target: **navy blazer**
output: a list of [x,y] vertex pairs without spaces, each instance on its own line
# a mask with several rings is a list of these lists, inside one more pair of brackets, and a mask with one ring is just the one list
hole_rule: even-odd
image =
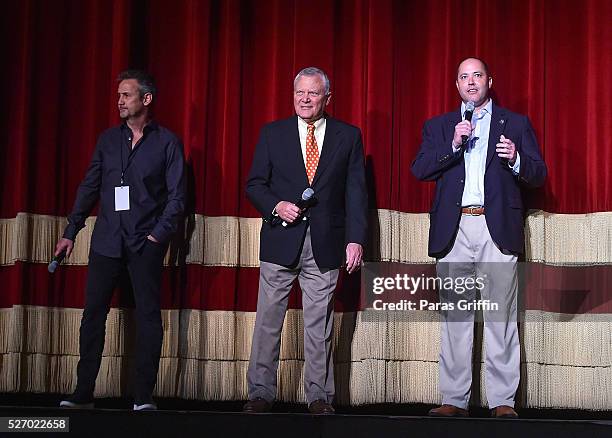
[[[500,248],[522,254],[524,247],[524,218],[521,194],[521,185],[535,187],[543,185],[547,172],[533,129],[528,118],[493,104],[484,180],[484,202],[486,222],[492,238]],[[429,255],[433,257],[442,257],[452,248],[460,220],[465,177],[464,153],[453,153],[452,146],[455,125],[463,119],[459,110],[435,117],[425,122],[420,149],[412,165],[412,172],[420,180],[436,182],[435,197],[430,210]],[[502,134],[514,142],[520,157],[520,175],[514,175],[506,160],[502,160],[496,153],[496,144]]]
[[297,264],[308,223],[311,230],[311,240],[315,261],[320,268],[336,269],[343,263],[345,256],[345,245],[350,242],[365,245],[367,233],[367,197],[363,147],[360,129],[332,118],[327,117],[325,135],[320,159],[312,185],[316,199],[315,205],[311,206],[306,215],[307,220],[299,220],[284,228],[271,214],[279,201],[297,202],[309,184],[305,168],[299,137],[297,116],[266,124],[261,130],[246,187],[246,195],[264,218],[260,235],[260,260],[286,266]]

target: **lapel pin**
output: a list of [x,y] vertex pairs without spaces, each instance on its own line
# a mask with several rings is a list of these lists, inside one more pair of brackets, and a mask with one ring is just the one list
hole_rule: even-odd
[[500,119],[499,122],[500,124],[504,124],[505,122],[505,120],[504,119]]

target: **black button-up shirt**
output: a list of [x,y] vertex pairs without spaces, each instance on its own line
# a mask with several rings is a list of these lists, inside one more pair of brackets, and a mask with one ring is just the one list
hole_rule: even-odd
[[[185,199],[184,164],[183,149],[180,140],[169,130],[152,121],[145,126],[142,139],[131,149],[133,133],[126,123],[106,130],[100,135],[90,164],[85,177],[78,188],[76,199],[63,237],[74,240],[98,199],[100,206],[91,241],[91,250],[109,257],[120,257],[124,247],[135,253],[141,249],[149,233],[163,244],[169,241],[183,215]],[[130,209],[125,211],[115,211],[115,186],[129,186],[129,199]]]

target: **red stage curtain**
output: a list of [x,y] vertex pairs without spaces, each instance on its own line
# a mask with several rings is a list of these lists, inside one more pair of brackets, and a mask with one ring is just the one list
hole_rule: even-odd
[[[398,0],[230,1],[43,1],[25,0],[4,4],[0,22],[4,68],[0,69],[2,151],[0,163],[0,218],[14,218],[20,212],[58,216],[67,215],[90,158],[98,132],[117,121],[115,76],[126,67],[144,67],[158,79],[157,118],[181,136],[192,171],[190,212],[208,216],[258,217],[243,191],[257,136],[262,123],[292,115],[292,79],[297,70],[313,64],[329,72],[333,94],[329,113],[360,127],[364,134],[372,209],[387,209],[410,213],[427,212],[431,201],[432,184],[418,183],[408,170],[419,145],[421,125],[428,117],[457,108],[458,100],[453,78],[457,61],[472,54],[489,61],[495,98],[503,106],[530,115],[551,174],[544,189],[529,194],[529,207],[553,213],[612,212],[612,85],[608,78],[612,67],[612,2],[606,0],[512,1],[476,0],[468,4],[459,0],[409,1]],[[253,310],[257,284],[250,268],[194,267],[181,272],[169,272],[167,294],[186,293],[187,297],[166,296],[168,307],[231,308]],[[18,264],[0,268],[0,274],[11,286],[4,296],[2,305],[38,303],[26,294],[29,269]],[[82,267],[69,267],[52,279],[41,278],[37,294],[59,287],[54,282],[75,286],[74,301],[43,298],[46,305],[80,306]],[[219,271],[228,280],[222,292],[210,289]],[[185,273],[197,279],[178,280]]]

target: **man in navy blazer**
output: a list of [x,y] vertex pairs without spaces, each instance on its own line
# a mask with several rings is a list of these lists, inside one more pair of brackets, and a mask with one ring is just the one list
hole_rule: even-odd
[[[331,414],[334,394],[333,364],[331,346],[333,322],[333,295],[341,264],[346,260],[346,270],[351,273],[360,268],[367,230],[367,198],[363,148],[360,129],[325,115],[324,109],[331,99],[329,79],[321,69],[310,67],[299,72],[294,81],[294,105],[296,116],[265,125],[261,130],[246,188],[247,196],[263,217],[260,239],[260,279],[256,319],[248,375],[249,399],[244,408],[244,412],[263,412],[269,410],[276,397],[280,336],[287,306],[288,295],[294,280],[298,278],[303,293],[304,337],[304,389],[310,412],[317,414]],[[306,207],[295,205],[308,187],[315,192]]]
[[[516,261],[524,246],[524,219],[521,188],[542,186],[547,173],[534,132],[527,117],[496,106],[489,97],[492,78],[485,62],[477,58],[467,58],[458,65],[456,85],[463,102],[459,110],[432,118],[425,123],[421,147],[412,165],[412,172],[419,180],[436,182],[435,196],[430,212],[429,255],[438,259],[437,269],[439,277],[464,280],[470,277],[483,282],[467,293],[461,294],[452,290],[440,290],[440,301],[451,305],[442,314],[440,363],[440,388],[443,400],[442,406],[430,411],[431,416],[467,416],[471,387],[474,308],[460,310],[460,301],[478,303],[477,292],[482,297],[480,309],[484,311],[486,355],[486,391],[492,417],[515,417],[514,400],[520,377],[520,348],[518,335],[516,302],[517,288]],[[471,103],[473,112],[471,122],[465,119]]]

